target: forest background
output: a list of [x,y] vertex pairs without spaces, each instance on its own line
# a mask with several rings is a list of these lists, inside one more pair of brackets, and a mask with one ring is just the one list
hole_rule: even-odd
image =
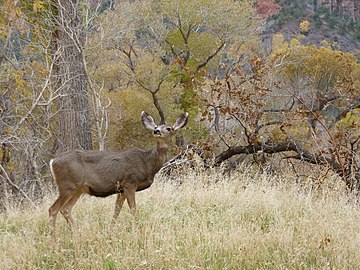
[[213,0],[191,1],[133,1],[37,0],[21,1],[5,0],[1,2],[0,29],[0,207],[3,211],[15,202],[37,204],[53,186],[48,165],[49,160],[60,152],[73,149],[117,150],[133,146],[149,148],[152,143],[151,136],[141,127],[140,114],[143,109],[156,118],[159,123],[171,122],[184,111],[190,114],[188,126],[177,138],[172,154],[176,156],[168,170],[196,164],[205,168],[216,167],[232,171],[240,164],[252,165],[255,170],[278,175],[292,175],[297,182],[312,181],[318,186],[326,178],[335,175],[348,191],[358,192],[360,188],[359,131],[360,112],[359,17],[354,0],[352,14],[350,6],[331,5],[325,1],[217,1]]

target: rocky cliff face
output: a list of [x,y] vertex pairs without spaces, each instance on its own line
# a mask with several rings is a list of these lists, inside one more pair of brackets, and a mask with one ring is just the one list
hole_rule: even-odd
[[340,14],[345,14],[355,22],[360,22],[360,1],[358,0],[318,0],[318,4],[327,7],[332,12],[336,12]]

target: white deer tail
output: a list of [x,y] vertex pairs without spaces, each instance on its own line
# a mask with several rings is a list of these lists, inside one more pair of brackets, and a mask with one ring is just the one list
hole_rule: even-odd
[[55,174],[53,168],[53,163],[54,159],[51,159],[49,163],[50,169],[54,182],[56,182]]

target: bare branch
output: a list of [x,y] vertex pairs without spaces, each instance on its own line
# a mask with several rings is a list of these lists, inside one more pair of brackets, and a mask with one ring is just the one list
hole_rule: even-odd
[[22,189],[14,183],[11,180],[9,176],[6,171],[0,163],[0,169],[4,176],[3,176],[0,174],[1,179],[3,179],[3,181],[8,183],[8,184],[19,192],[35,207],[36,207],[36,205]]
[[222,42],[220,46],[214,51],[214,53],[209,56],[204,62],[197,66],[196,71],[200,71],[199,70],[207,65],[209,61],[210,61],[219,53],[226,43],[224,42]]

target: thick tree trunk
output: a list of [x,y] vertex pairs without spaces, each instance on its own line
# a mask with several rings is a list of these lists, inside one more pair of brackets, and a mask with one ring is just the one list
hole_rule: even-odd
[[60,95],[57,105],[58,113],[58,129],[59,127],[58,139],[59,151],[62,152],[71,149],[92,149],[91,129],[90,120],[89,109],[88,88],[86,75],[83,59],[83,52],[85,41],[85,34],[81,17],[81,8],[79,0],[56,0],[54,4],[56,8],[55,30],[53,34],[53,48],[56,59],[56,66],[55,70],[56,74],[55,82],[55,86],[58,90]]

